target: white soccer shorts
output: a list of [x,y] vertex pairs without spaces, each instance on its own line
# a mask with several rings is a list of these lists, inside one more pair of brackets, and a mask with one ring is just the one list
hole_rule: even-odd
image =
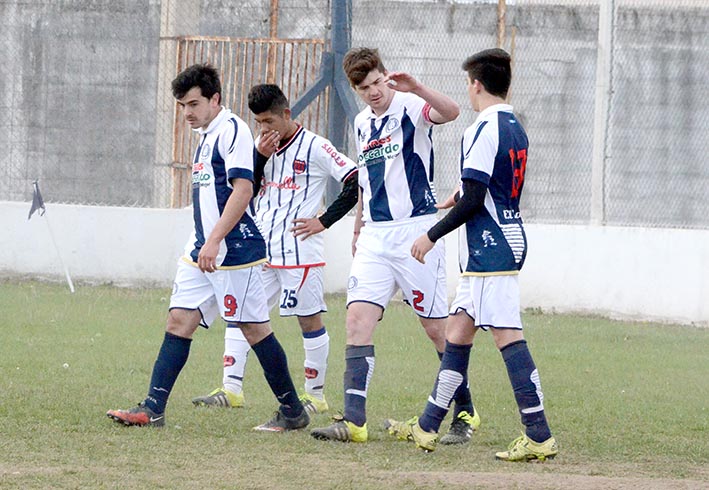
[[327,308],[324,299],[323,266],[292,267],[286,268],[265,266],[262,273],[265,292],[268,299],[269,311],[278,305],[280,317],[297,316],[310,316],[322,312],[326,312]]
[[415,240],[429,230],[436,222],[435,216],[425,216],[396,222],[376,223],[369,223],[361,229],[351,269],[348,285],[347,305],[354,302],[369,302],[385,308],[397,290],[401,289],[404,299],[419,316],[426,318],[446,318],[448,314],[447,301],[445,247],[443,241],[439,240],[425,258],[425,265],[419,262],[411,256],[411,248]]
[[450,307],[450,315],[455,314],[463,310],[466,314],[475,319],[475,325],[487,331],[488,327],[505,328],[522,329],[522,325],[520,313],[520,294],[518,276],[514,275],[486,276],[461,276],[456,291],[456,296]]
[[202,318],[200,325],[208,328],[219,314],[226,322],[249,323],[263,323],[269,320],[267,302],[261,273],[262,265],[238,269],[218,270],[211,273],[204,273],[194,266],[180,260],[178,264],[176,276],[170,301],[170,309],[179,308],[200,311]]

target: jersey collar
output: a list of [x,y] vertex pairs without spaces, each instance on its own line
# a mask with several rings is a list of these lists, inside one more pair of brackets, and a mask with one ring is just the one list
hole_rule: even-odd
[[303,130],[303,129],[302,125],[296,123],[298,127],[297,129],[288,141],[281,147],[276,149],[276,155],[279,155],[286,151],[288,148],[295,140],[300,135]]
[[513,112],[513,107],[508,104],[504,104],[495,104],[487,108],[478,114],[478,118],[480,119],[484,118],[493,113],[498,112]]
[[201,135],[208,133],[214,130],[224,119],[228,117],[231,111],[225,107],[223,105],[220,111],[214,119],[210,123],[206,129],[200,128],[193,129]]
[[381,116],[377,116],[369,106],[369,119],[381,119],[389,115],[398,113],[400,109],[401,104],[403,103],[402,98],[404,97],[404,93],[395,91],[389,106],[385,112]]

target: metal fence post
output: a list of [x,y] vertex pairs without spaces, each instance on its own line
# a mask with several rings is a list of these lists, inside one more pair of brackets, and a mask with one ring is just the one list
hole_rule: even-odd
[[593,135],[593,150],[591,184],[591,225],[603,225],[606,220],[605,198],[606,190],[605,176],[609,149],[609,123],[612,88],[613,49],[615,17],[615,0],[600,0],[595,93],[595,101]]

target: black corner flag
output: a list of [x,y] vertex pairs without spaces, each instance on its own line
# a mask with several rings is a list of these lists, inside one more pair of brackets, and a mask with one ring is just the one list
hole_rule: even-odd
[[40,210],[40,216],[44,215],[45,211],[46,211],[44,202],[39,189],[38,180],[34,180],[33,183],[33,199],[30,211],[28,217],[28,221],[31,217],[35,211]]

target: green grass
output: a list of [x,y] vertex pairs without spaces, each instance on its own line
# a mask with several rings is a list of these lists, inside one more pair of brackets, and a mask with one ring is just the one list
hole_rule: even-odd
[[[709,483],[709,331],[690,327],[610,321],[604,318],[526,313],[524,330],[542,377],[547,414],[561,451],[556,460],[543,464],[507,464],[494,461],[493,453],[505,447],[520,432],[519,418],[501,357],[488,334],[478,334],[471,362],[471,388],[484,424],[466,447],[442,447],[429,455],[416,450],[412,445],[391,440],[379,426],[384,417],[408,417],[422,411],[436,373],[438,361],[431,345],[412,313],[400,303],[389,306],[376,334],[377,363],[368,398],[370,443],[362,445],[321,442],[311,438],[307,431],[284,434],[255,433],[250,429],[270,417],[276,406],[254,355],[248,363],[245,386],[247,407],[228,411],[193,408],[190,399],[220,385],[224,324],[197,333],[189,361],[171,396],[165,429],[124,428],[106,418],[106,409],[131,407],[145,396],[152,366],[162,338],[169,291],[80,286],[72,296],[63,286],[34,282],[2,282],[0,292],[0,488],[174,488],[333,489],[502,488],[637,488],[705,488]],[[325,320],[332,340],[327,395],[331,406],[341,410],[344,339],[344,297],[332,296]],[[302,387],[302,343],[296,321],[275,319],[273,327],[286,350],[296,386]],[[330,419],[323,415],[315,417],[312,426],[327,425]]]

